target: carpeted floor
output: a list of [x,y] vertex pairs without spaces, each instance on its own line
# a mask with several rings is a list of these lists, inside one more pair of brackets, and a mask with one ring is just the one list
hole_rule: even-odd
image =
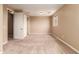
[[35,35],[30,35],[26,37],[26,38],[22,40],[18,39],[14,40],[16,39],[11,39],[10,41],[10,38],[8,43],[4,45],[3,50],[4,52],[2,53],[7,54],[74,54],[75,52],[67,46],[62,43],[59,41],[55,39],[49,35],[37,35],[33,34]]

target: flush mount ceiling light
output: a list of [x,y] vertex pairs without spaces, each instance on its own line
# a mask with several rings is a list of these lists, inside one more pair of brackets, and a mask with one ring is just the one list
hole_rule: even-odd
[[47,12],[45,11],[40,11],[39,13],[40,15],[47,14]]
[[45,11],[40,11],[40,14],[43,14],[44,12]]

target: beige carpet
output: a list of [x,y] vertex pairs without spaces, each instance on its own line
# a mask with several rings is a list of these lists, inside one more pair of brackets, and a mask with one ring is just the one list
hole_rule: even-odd
[[73,53],[71,54],[75,53],[75,52],[65,45],[52,37],[49,35],[30,35],[25,38],[26,39],[21,40],[17,39],[19,40],[12,39],[14,40],[9,40],[9,42],[5,45],[4,45],[3,49],[4,53],[3,51],[4,55],[5,53],[12,54],[64,54],[64,53],[68,54],[69,52],[69,54]]

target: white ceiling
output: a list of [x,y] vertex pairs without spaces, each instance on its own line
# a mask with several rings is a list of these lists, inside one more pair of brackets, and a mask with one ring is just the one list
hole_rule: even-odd
[[57,10],[63,6],[63,4],[9,4],[7,5],[15,10],[21,10],[28,14],[28,15],[33,16],[50,16],[54,14]]

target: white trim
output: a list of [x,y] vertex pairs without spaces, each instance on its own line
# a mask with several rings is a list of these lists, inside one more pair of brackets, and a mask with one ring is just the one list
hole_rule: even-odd
[[63,40],[59,37],[57,35],[53,34],[54,37],[63,43],[69,47],[77,53],[79,53],[79,50],[78,50],[74,47],[68,43]]
[[[30,19],[30,16],[28,17],[27,22],[29,22],[29,23],[27,23],[27,28],[29,28],[29,29],[27,29],[28,36],[30,34],[30,28],[31,26],[30,26],[30,21],[31,19]],[[28,26],[29,26],[29,27]]]

